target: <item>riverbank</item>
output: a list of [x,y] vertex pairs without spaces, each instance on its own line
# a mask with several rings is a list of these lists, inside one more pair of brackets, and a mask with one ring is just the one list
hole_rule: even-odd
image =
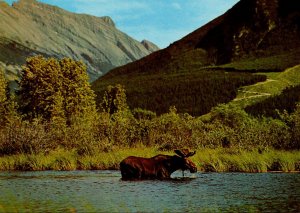
[[[160,151],[153,147],[141,147],[137,148],[117,148],[109,152],[100,152],[94,155],[80,155],[74,150],[57,149],[46,154],[21,154],[9,156],[4,156],[0,157],[0,171],[31,171],[54,170],[117,170],[122,159],[132,155],[136,156],[151,157],[160,154],[166,154],[173,155],[173,152],[166,152]],[[219,148],[215,149],[209,149],[198,149],[196,155],[190,159],[197,165],[199,171],[208,172],[266,172],[270,171],[293,172],[300,172],[300,151],[290,151],[270,150],[262,151],[258,150],[250,151],[234,149]]]

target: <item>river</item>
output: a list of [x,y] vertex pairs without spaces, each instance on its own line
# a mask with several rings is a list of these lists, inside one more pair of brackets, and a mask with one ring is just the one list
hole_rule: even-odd
[[300,174],[296,173],[208,173],[186,174],[183,179],[181,172],[176,172],[171,176],[175,179],[168,181],[121,181],[120,171],[41,171],[37,172],[0,172],[0,211],[39,212],[234,212],[238,211],[243,212],[253,211],[258,212],[300,212]]

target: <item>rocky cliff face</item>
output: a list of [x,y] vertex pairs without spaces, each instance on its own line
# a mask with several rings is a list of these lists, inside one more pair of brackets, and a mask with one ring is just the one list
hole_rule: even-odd
[[153,48],[147,48],[147,46],[135,40],[117,29],[113,21],[110,17],[98,17],[82,14],[75,14],[62,9],[32,0],[21,0],[10,6],[3,2],[0,5],[0,65],[7,73],[10,77],[15,76],[27,57],[37,54],[41,54],[45,56],[62,58],[63,57],[69,57],[77,60],[81,60],[88,66],[88,73],[92,81],[104,74],[113,68],[134,61],[143,57],[158,49],[157,47]]

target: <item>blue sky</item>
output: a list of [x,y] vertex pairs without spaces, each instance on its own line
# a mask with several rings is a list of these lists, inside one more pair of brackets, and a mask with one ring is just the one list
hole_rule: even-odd
[[[60,7],[71,12],[89,14],[97,16],[110,16],[114,21],[118,29],[126,33],[132,37],[140,41],[144,39],[150,40],[162,48],[166,47],[171,43],[178,40],[193,31],[225,12],[238,2],[238,0],[39,0],[42,2]],[[6,0],[9,4],[13,2],[13,0]]]

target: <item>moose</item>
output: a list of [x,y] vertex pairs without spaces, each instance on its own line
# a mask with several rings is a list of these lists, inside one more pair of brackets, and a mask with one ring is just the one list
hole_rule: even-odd
[[126,158],[120,163],[120,167],[122,178],[122,180],[132,180],[153,179],[170,179],[173,172],[177,170],[190,170],[191,174],[197,172],[197,168],[195,164],[187,158],[193,156],[196,152],[191,152],[187,149],[182,150],[173,150],[178,155],[169,156],[171,155],[164,155],[160,154],[155,156],[151,158],[147,158],[131,156]]

